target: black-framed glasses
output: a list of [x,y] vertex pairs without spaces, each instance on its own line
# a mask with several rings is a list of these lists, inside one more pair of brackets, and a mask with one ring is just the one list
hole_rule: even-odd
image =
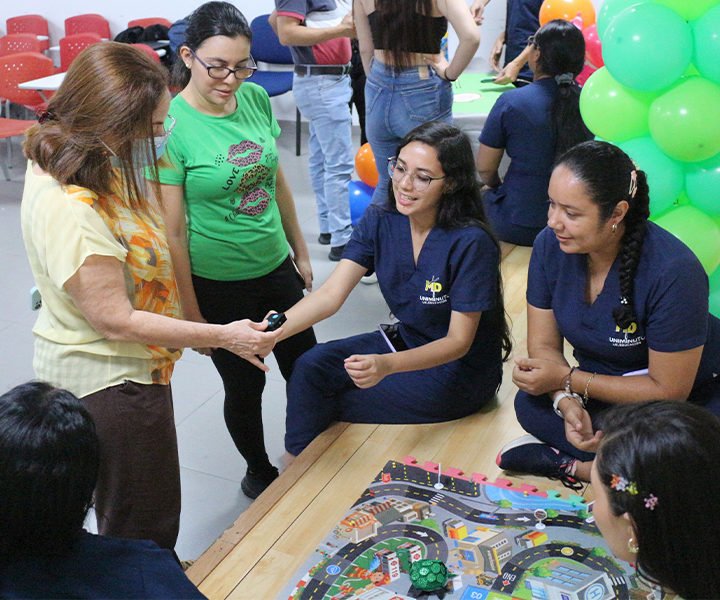
[[406,175],[409,176],[415,190],[418,191],[423,191],[427,189],[433,181],[445,179],[445,176],[439,177],[433,177],[420,173],[412,173],[405,168],[402,164],[397,162],[397,157],[392,157],[388,159],[388,172],[393,181],[399,184],[403,180]]
[[258,68],[256,63],[251,55],[248,56],[247,63],[246,65],[233,69],[228,67],[216,66],[210,66],[203,62],[192,49],[189,49],[192,55],[199,61],[201,65],[207,69],[208,75],[211,78],[219,80],[226,79],[230,74],[234,74],[235,78],[241,81],[251,77]]
[[527,38],[527,45],[532,45],[537,49],[539,49],[539,46],[536,41],[536,35],[532,35]]

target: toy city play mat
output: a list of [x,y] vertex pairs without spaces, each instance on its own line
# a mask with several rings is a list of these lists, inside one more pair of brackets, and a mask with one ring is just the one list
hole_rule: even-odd
[[581,496],[560,497],[558,491],[542,491],[525,483],[516,488],[505,478],[489,483],[483,475],[466,476],[460,470],[442,468],[434,463],[417,464],[411,456],[402,461],[389,461],[347,513],[306,560],[280,594],[277,600],[400,600],[431,597],[452,600],[534,600],[594,600],[656,598],[670,597],[650,587],[636,575],[634,566],[613,557],[593,520],[592,509]]

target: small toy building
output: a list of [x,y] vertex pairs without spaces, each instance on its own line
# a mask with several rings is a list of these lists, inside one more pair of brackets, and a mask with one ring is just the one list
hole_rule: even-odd
[[393,552],[388,549],[383,549],[375,553],[376,556],[380,558],[381,563],[382,572],[389,575],[391,581],[399,578],[401,573],[400,565],[400,561],[396,552]]
[[548,574],[537,576],[533,574],[528,574],[525,581],[526,588],[530,590],[533,597],[542,600],[612,600],[615,596],[611,580],[606,573],[592,570],[579,563],[573,562],[572,564],[563,562],[560,566],[550,566],[542,567]]
[[465,538],[468,534],[466,525],[461,520],[453,518],[449,518],[442,522],[443,531],[445,536],[455,540],[459,540]]
[[483,527],[477,527],[473,533],[458,541],[458,551],[461,563],[464,568],[475,568],[481,571],[487,571],[499,574],[503,563],[512,556],[512,546],[505,532]]
[[541,531],[529,531],[515,538],[518,545],[524,548],[532,548],[548,542],[548,538],[547,534]]
[[412,504],[412,508],[415,512],[418,520],[422,520],[428,518],[431,511],[429,505],[425,503],[421,502],[416,502]]
[[358,543],[377,534],[379,523],[377,519],[371,514],[362,510],[359,510],[351,514],[339,523],[337,530],[338,536],[347,539],[353,543]]

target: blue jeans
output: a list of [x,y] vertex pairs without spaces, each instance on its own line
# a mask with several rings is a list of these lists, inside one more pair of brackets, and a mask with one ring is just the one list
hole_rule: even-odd
[[285,445],[288,452],[297,455],[334,421],[346,421],[358,423],[415,424],[442,422],[460,418],[476,412],[494,396],[498,381],[490,382],[472,398],[462,397],[453,387],[452,382],[443,381],[436,368],[392,374],[384,378],[376,385],[366,389],[357,388],[344,368],[344,359],[354,354],[386,354],[391,351],[380,333],[376,331],[316,345],[297,360],[287,387],[287,404]]
[[[398,143],[408,133],[416,127],[424,123],[438,120],[452,123],[453,84],[441,79],[432,68],[416,67],[403,70],[387,67],[375,59],[365,85],[366,119],[366,129],[367,137],[372,149],[379,175],[379,180],[372,198],[374,204],[384,203],[388,196],[388,186],[390,179],[387,170],[388,158],[396,156]],[[421,80],[422,72],[427,72],[429,76]]]
[[347,243],[351,234],[351,219],[348,187],[354,167],[354,157],[351,132],[352,120],[349,104],[352,93],[349,76],[317,75],[299,77],[295,75],[293,81],[293,93],[296,104],[302,115],[310,121],[309,158],[309,167],[311,182],[317,201],[320,233],[331,233],[331,246],[341,246]]

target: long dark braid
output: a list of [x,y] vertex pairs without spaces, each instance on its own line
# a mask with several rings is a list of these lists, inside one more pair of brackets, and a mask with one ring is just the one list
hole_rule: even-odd
[[619,272],[620,290],[619,304],[613,311],[613,319],[618,327],[626,330],[636,319],[634,301],[635,278],[642,251],[649,214],[649,190],[645,173],[637,168],[629,156],[616,146],[605,142],[589,141],[576,146],[561,156],[556,165],[563,165],[570,169],[584,184],[593,202],[598,206],[601,222],[606,222],[611,216],[618,203],[623,200],[628,202],[629,208],[622,221],[625,227],[618,256],[620,268]]

